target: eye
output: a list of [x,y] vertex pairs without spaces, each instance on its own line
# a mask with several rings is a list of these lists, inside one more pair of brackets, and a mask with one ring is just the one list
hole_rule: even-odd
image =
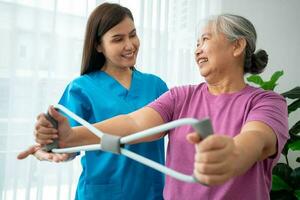
[[137,35],[135,31],[133,32],[128,36],[131,38],[137,37],[135,36]]
[[121,37],[117,37],[113,39],[112,42],[121,42],[122,40],[122,38]]

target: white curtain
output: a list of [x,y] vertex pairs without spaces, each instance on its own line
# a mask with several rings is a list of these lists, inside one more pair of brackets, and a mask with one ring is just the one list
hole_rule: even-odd
[[[18,152],[33,143],[33,131],[36,114],[47,110],[48,105],[56,103],[60,97],[66,84],[75,77],[79,75],[82,49],[85,27],[88,15],[96,6],[105,1],[87,0],[0,0],[0,152],[0,200],[43,199],[43,200],[74,199],[77,180],[81,170],[80,157],[70,162],[58,164],[38,161],[32,157],[22,161],[15,160]],[[134,15],[138,33],[141,41],[141,47],[136,67],[143,72],[153,73],[159,76],[167,82],[169,87],[186,84],[194,84],[202,81],[194,61],[193,53],[195,48],[198,22],[207,15],[219,12],[220,1],[198,0],[121,0],[112,2],[119,3],[130,8]]]

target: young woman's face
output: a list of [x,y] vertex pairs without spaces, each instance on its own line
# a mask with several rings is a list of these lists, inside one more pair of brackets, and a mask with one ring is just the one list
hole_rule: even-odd
[[135,65],[140,43],[139,44],[139,39],[136,33],[136,29],[135,28],[134,23],[128,16],[118,24],[112,28],[104,34],[101,40],[101,44],[97,48],[98,52],[102,52],[106,58],[105,67],[109,68],[110,67],[118,67],[127,68],[132,67]]
[[224,75],[228,69],[228,66],[230,66],[233,53],[234,46],[232,42],[227,39],[224,34],[220,33],[217,34],[213,33],[210,26],[206,26],[203,30],[197,42],[197,47],[195,53],[195,58],[196,62],[199,67],[201,75],[206,79],[214,78],[215,79],[224,76]]

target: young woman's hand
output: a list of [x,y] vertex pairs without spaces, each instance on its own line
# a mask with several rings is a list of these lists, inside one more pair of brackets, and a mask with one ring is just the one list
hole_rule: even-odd
[[34,132],[35,140],[38,144],[45,145],[53,143],[53,140],[58,140],[59,148],[63,148],[68,146],[67,142],[71,135],[72,135],[73,131],[69,124],[69,123],[66,117],[65,117],[55,110],[53,106],[50,106],[48,110],[49,114],[58,122],[58,129],[55,129],[51,123],[47,119],[44,113],[39,114],[37,118],[37,122],[36,123]]
[[25,150],[23,151],[18,154],[17,159],[21,160],[26,158],[30,155],[32,155],[38,159],[38,160],[43,161],[60,162],[62,162],[67,161],[72,159],[77,155],[73,154],[57,154],[44,151],[42,149],[41,145],[38,144],[30,146],[27,150]]
[[236,167],[239,163],[238,162],[239,155],[233,138],[223,135],[213,135],[209,136],[205,139],[200,142],[200,140],[196,133],[192,133],[187,136],[187,140],[193,144],[195,144],[196,150],[194,165],[194,176],[202,183],[210,186],[214,185],[218,185],[223,183],[227,181],[231,178],[235,176]]

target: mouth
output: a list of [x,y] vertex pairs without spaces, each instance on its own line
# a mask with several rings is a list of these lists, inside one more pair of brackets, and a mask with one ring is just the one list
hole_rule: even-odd
[[121,55],[121,56],[127,59],[129,59],[134,58],[135,54],[135,52],[128,52]]
[[208,61],[208,58],[201,57],[197,59],[197,63],[199,64],[202,64]]

